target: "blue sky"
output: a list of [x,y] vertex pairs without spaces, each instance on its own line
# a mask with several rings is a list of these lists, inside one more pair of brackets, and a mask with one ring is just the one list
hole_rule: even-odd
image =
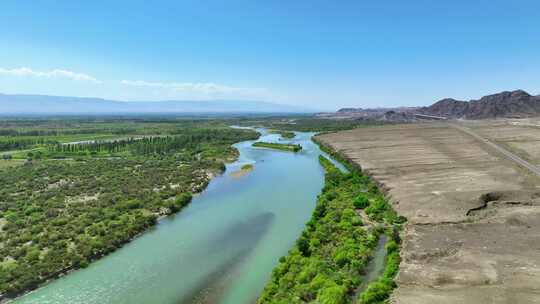
[[0,2],[0,92],[102,97],[123,100],[202,99],[230,99],[261,100],[333,110],[343,106],[369,107],[426,105],[445,97],[468,99],[500,91],[521,88],[535,94],[540,94],[540,2],[536,1],[316,1],[203,1],[31,1],[5,0]]

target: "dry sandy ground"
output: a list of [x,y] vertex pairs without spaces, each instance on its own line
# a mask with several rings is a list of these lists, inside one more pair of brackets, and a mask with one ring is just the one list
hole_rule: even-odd
[[[397,211],[409,219],[403,233],[402,261],[397,279],[398,286],[392,298],[393,303],[540,303],[540,179],[473,137],[443,123],[428,123],[364,128],[319,136],[321,140],[357,163],[383,187]],[[511,125],[508,121],[492,122],[468,123],[468,126],[495,142],[520,142],[519,148],[530,153],[528,160],[540,160],[540,148],[529,145],[528,141],[540,140],[540,129]]]
[[462,122],[477,133],[493,141],[519,155],[519,156],[536,165],[540,165],[540,119],[510,119],[505,120],[475,121]]

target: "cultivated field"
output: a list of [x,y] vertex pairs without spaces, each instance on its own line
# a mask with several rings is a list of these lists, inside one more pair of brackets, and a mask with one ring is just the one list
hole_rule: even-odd
[[495,143],[535,165],[540,164],[540,129],[533,120],[499,120],[490,121],[458,123],[479,136],[475,137],[447,123],[430,123],[371,127],[323,135],[319,138],[360,165],[382,185],[397,211],[409,219],[403,235],[402,261],[392,302],[400,303],[540,303],[540,178],[489,144]]

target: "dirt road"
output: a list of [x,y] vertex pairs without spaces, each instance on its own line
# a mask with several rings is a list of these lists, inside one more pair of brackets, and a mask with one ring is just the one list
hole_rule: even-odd
[[468,134],[480,141],[488,145],[496,150],[501,153],[509,159],[515,162],[524,167],[536,175],[540,177],[540,168],[532,164],[515,154],[485,138],[479,135],[469,128],[458,124],[451,123],[450,126]]

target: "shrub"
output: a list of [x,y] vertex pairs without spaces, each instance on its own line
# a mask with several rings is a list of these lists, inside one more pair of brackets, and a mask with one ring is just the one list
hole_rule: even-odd
[[389,240],[385,247],[387,256],[386,257],[386,261],[385,270],[381,278],[370,284],[366,290],[360,295],[360,303],[365,304],[371,304],[382,303],[389,298],[392,291],[396,286],[393,279],[398,272],[400,260],[399,251],[399,244],[393,240]]
[[318,302],[322,304],[341,304],[346,303],[347,297],[347,290],[344,286],[338,285],[334,283],[332,286],[322,289],[317,298]]
[[362,293],[360,300],[362,304],[373,304],[382,303],[388,298],[390,294],[393,289],[393,281],[384,278],[370,284],[364,293]]
[[302,255],[303,256],[307,257],[311,255],[311,253],[309,243],[309,238],[306,232],[304,231],[301,236],[297,241],[296,244],[298,248]]
[[366,196],[362,195],[358,195],[354,200],[353,203],[355,207],[355,208],[362,209],[363,209],[369,206],[369,200]]
[[176,198],[176,204],[179,208],[183,208],[184,207],[191,202],[192,198],[192,193],[190,192],[186,192],[181,194]]

